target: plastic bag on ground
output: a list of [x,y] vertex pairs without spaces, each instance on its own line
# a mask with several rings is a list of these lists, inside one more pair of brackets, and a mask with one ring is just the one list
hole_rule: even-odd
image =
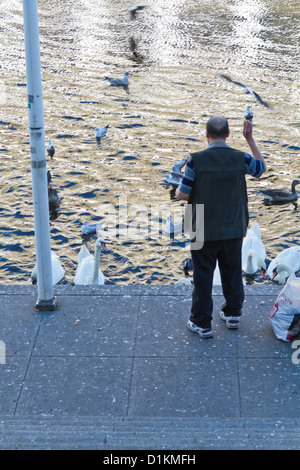
[[274,333],[278,339],[285,341],[291,341],[300,333],[300,278],[290,277],[281,291],[277,298],[270,315],[270,318]]

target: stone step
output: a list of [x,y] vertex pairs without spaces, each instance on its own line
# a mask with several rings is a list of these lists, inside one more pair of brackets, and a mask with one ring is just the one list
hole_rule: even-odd
[[0,416],[0,448],[4,450],[13,449],[36,450],[141,450],[244,450],[300,450],[300,419],[286,418],[193,418],[125,417],[100,416],[96,417],[86,416],[46,416],[42,417],[12,416]]

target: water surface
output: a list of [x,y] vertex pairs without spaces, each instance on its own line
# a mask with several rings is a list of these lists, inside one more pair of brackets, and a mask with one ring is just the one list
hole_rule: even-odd
[[[262,188],[279,186],[289,188],[293,179],[300,177],[299,156],[299,1],[286,2],[279,0],[160,0],[148,2],[149,7],[137,14],[133,22],[128,15],[131,1],[103,0],[76,1],[42,0],[38,1],[46,139],[51,138],[56,148],[55,158],[46,160],[54,181],[64,199],[59,214],[51,220],[51,245],[58,255],[66,271],[65,282],[72,283],[76,269],[78,252],[83,242],[93,253],[95,236],[82,237],[81,228],[83,221],[101,223],[107,207],[119,209],[120,200],[127,203],[128,223],[137,227],[138,237],[126,239],[121,226],[117,237],[108,237],[109,252],[101,256],[101,267],[109,283],[126,284],[138,283],[165,284],[173,283],[183,275],[181,264],[189,255],[188,237],[180,236],[171,239],[163,233],[167,210],[179,215],[183,208],[164,184],[164,176],[175,162],[206,146],[204,127],[209,116],[222,112],[229,120],[231,133],[228,143],[236,148],[249,150],[242,136],[242,121],[248,103],[254,112],[254,134],[260,149],[266,158],[268,170],[260,180],[247,177],[251,223],[259,222],[269,261],[285,248],[299,244],[299,212],[292,205],[266,207],[257,191]],[[22,1],[12,0],[2,8],[0,19],[0,80],[1,84],[0,149],[0,212],[0,283],[27,283],[35,261],[35,247],[27,104]],[[223,73],[250,86],[272,105],[272,110],[262,106],[240,88],[221,79],[219,73]],[[125,71],[131,72],[129,89],[111,88],[104,76],[121,77]],[[95,139],[95,128],[110,125],[108,135],[98,145]],[[138,226],[138,221],[152,220],[160,236],[153,236],[149,227]],[[246,282],[269,283],[258,276]]]

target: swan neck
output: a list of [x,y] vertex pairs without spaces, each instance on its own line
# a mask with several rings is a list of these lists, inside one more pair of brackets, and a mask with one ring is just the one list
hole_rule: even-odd
[[250,251],[249,251],[247,255],[247,259],[246,270],[248,272],[252,270],[253,268],[254,270],[253,262],[253,258],[257,259],[256,258],[256,254],[254,252]]
[[276,268],[277,272],[280,273],[284,271],[288,272],[290,274],[294,273],[293,272],[292,268],[287,264],[283,263],[280,263]]
[[97,284],[99,276],[99,268],[101,252],[101,246],[99,246],[97,245],[95,249],[94,267],[92,279],[92,285]]

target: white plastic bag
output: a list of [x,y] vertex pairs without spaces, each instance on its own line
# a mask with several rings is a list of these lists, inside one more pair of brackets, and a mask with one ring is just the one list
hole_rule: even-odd
[[299,334],[300,330],[300,278],[290,277],[280,293],[277,298],[270,315],[273,330],[277,338],[286,341],[290,341]]

